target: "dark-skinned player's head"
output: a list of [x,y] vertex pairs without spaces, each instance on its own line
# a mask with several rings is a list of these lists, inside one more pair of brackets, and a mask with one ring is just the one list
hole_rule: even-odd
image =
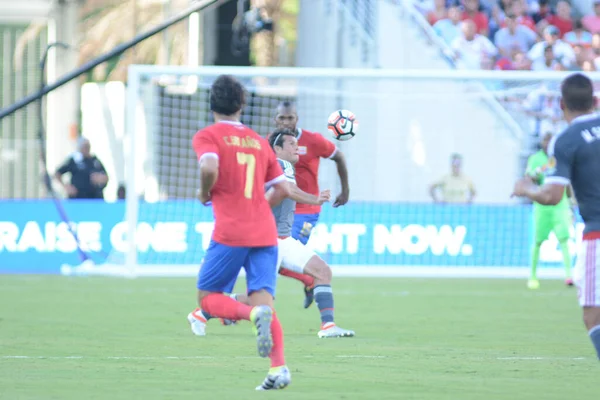
[[210,94],[210,109],[213,113],[228,117],[239,117],[242,109],[245,104],[245,92],[241,83],[231,75],[220,75],[214,82],[211,87]]
[[565,115],[565,119],[569,122],[574,118],[580,115],[592,112],[596,105],[596,99],[594,95],[594,89],[592,81],[587,77],[580,73],[576,73],[564,79],[561,85],[561,107]]
[[298,151],[298,143],[295,131],[288,129],[278,129],[269,135],[268,141],[271,147],[274,151],[278,158],[289,162],[293,164],[297,163],[299,158]]
[[295,104],[289,101],[283,101],[278,105],[276,114],[275,118],[276,128],[279,129],[288,129],[296,132],[296,127],[298,120],[298,118]]

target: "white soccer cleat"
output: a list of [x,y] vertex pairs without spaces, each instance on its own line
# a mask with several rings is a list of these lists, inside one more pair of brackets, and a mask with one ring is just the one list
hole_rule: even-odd
[[194,335],[199,336],[206,336],[206,319],[197,313],[195,312],[190,312],[187,317],[189,323],[192,331]]
[[281,366],[283,367],[275,368],[279,371],[270,372],[265,379],[262,384],[256,387],[256,391],[277,390],[283,389],[291,383],[291,375],[289,369],[285,366]]
[[318,337],[321,338],[346,337],[351,337],[355,336],[355,332],[350,330],[343,329],[335,325],[335,323],[329,323],[322,325],[321,329],[318,333]]

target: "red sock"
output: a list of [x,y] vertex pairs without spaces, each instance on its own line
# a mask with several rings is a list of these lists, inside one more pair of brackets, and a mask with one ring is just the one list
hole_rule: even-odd
[[201,302],[201,308],[214,317],[223,318],[233,320],[250,320],[250,313],[252,309],[250,306],[239,302],[221,293],[213,293],[204,297]]
[[281,325],[278,319],[276,314],[274,312],[273,319],[271,325],[271,332],[273,340],[273,347],[270,355],[269,356],[271,360],[271,367],[277,367],[285,365],[284,350],[284,339],[283,330]]
[[284,268],[280,268],[279,273],[280,275],[292,278],[297,280],[301,282],[307,287],[312,287],[314,284],[314,279],[312,276],[305,274],[298,273]]

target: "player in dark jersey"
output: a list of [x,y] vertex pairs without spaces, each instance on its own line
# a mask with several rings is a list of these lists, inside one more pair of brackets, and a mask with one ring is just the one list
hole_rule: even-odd
[[[319,194],[319,186],[318,182],[319,168],[321,158],[327,158],[335,162],[340,180],[341,192],[334,201],[333,207],[343,206],[348,202],[350,193],[347,167],[344,155],[333,143],[317,132],[312,132],[298,127],[298,116],[295,104],[285,101],[278,105],[275,117],[275,122],[277,129],[289,129],[297,133],[299,152],[299,159],[295,166],[297,185],[302,191],[315,195]],[[321,210],[321,205],[298,203],[296,209],[292,233],[292,237],[307,245],[313,228],[317,224]],[[288,277],[301,281],[304,285],[305,298],[303,307],[307,308],[312,304],[314,297],[311,281],[304,276],[291,271],[285,271]]]
[[592,81],[583,74],[577,73],[566,77],[561,84],[561,105],[565,119],[570,124],[562,133],[554,137],[548,147],[550,170],[543,186],[536,185],[531,178],[521,178],[515,185],[513,195],[526,197],[538,203],[546,205],[555,205],[560,202],[568,185],[571,184],[578,203],[580,214],[585,224],[582,244],[574,272],[574,281],[578,288],[579,302],[583,309],[583,318],[591,340],[600,360],[600,116],[595,113],[596,103]]
[[[201,180],[198,198],[204,204],[213,203],[215,225],[212,237],[200,270],[197,284],[199,305],[212,315],[222,318],[237,320],[249,320],[254,324],[259,356],[271,358],[271,367],[266,379],[256,390],[283,389],[291,382],[291,375],[285,363],[283,344],[283,331],[273,308],[277,270],[277,230],[271,208],[281,202],[290,192],[281,168],[267,141],[239,122],[245,99],[243,86],[232,76],[219,76],[212,85],[210,93],[210,107],[216,123],[201,130],[194,136],[192,144],[199,160]],[[239,302],[224,294],[231,293],[242,266],[245,270],[250,305]],[[264,187],[271,187],[274,193],[269,202],[264,196]]]

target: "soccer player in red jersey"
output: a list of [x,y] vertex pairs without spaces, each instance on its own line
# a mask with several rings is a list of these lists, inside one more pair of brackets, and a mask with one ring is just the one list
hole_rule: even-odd
[[[341,192],[334,201],[333,207],[345,205],[348,201],[350,192],[348,180],[348,173],[344,155],[333,143],[324,138],[321,134],[305,130],[297,127],[298,117],[295,105],[290,102],[286,101],[279,104],[275,118],[277,129],[288,129],[297,132],[299,155],[299,161],[295,164],[297,186],[303,191],[316,196],[319,196],[318,174],[320,159],[325,158],[333,160],[336,164],[341,183]],[[292,233],[292,237],[306,245],[310,237],[311,231],[318,221],[321,206],[297,203]],[[280,274],[299,280],[305,285],[305,300],[304,307],[308,308],[312,303],[314,298],[312,289],[313,281],[311,277],[290,271],[282,270]]]
[[[204,258],[197,282],[199,306],[216,317],[234,320],[249,320],[254,324],[257,337],[258,354],[262,357],[271,357],[271,367],[267,377],[257,390],[283,389],[291,382],[291,376],[284,359],[283,330],[273,308],[277,271],[277,230],[271,207],[281,202],[290,192],[282,170],[267,141],[252,130],[239,122],[245,100],[244,87],[232,76],[220,76],[212,85],[210,93],[210,107],[216,123],[201,130],[193,138],[192,143],[200,164],[201,185],[198,195],[199,200],[206,205],[212,203],[214,211],[215,225],[211,241]],[[245,269],[250,306],[222,294],[231,293],[241,268]],[[264,189],[272,186],[274,194],[269,201],[265,198]]]

